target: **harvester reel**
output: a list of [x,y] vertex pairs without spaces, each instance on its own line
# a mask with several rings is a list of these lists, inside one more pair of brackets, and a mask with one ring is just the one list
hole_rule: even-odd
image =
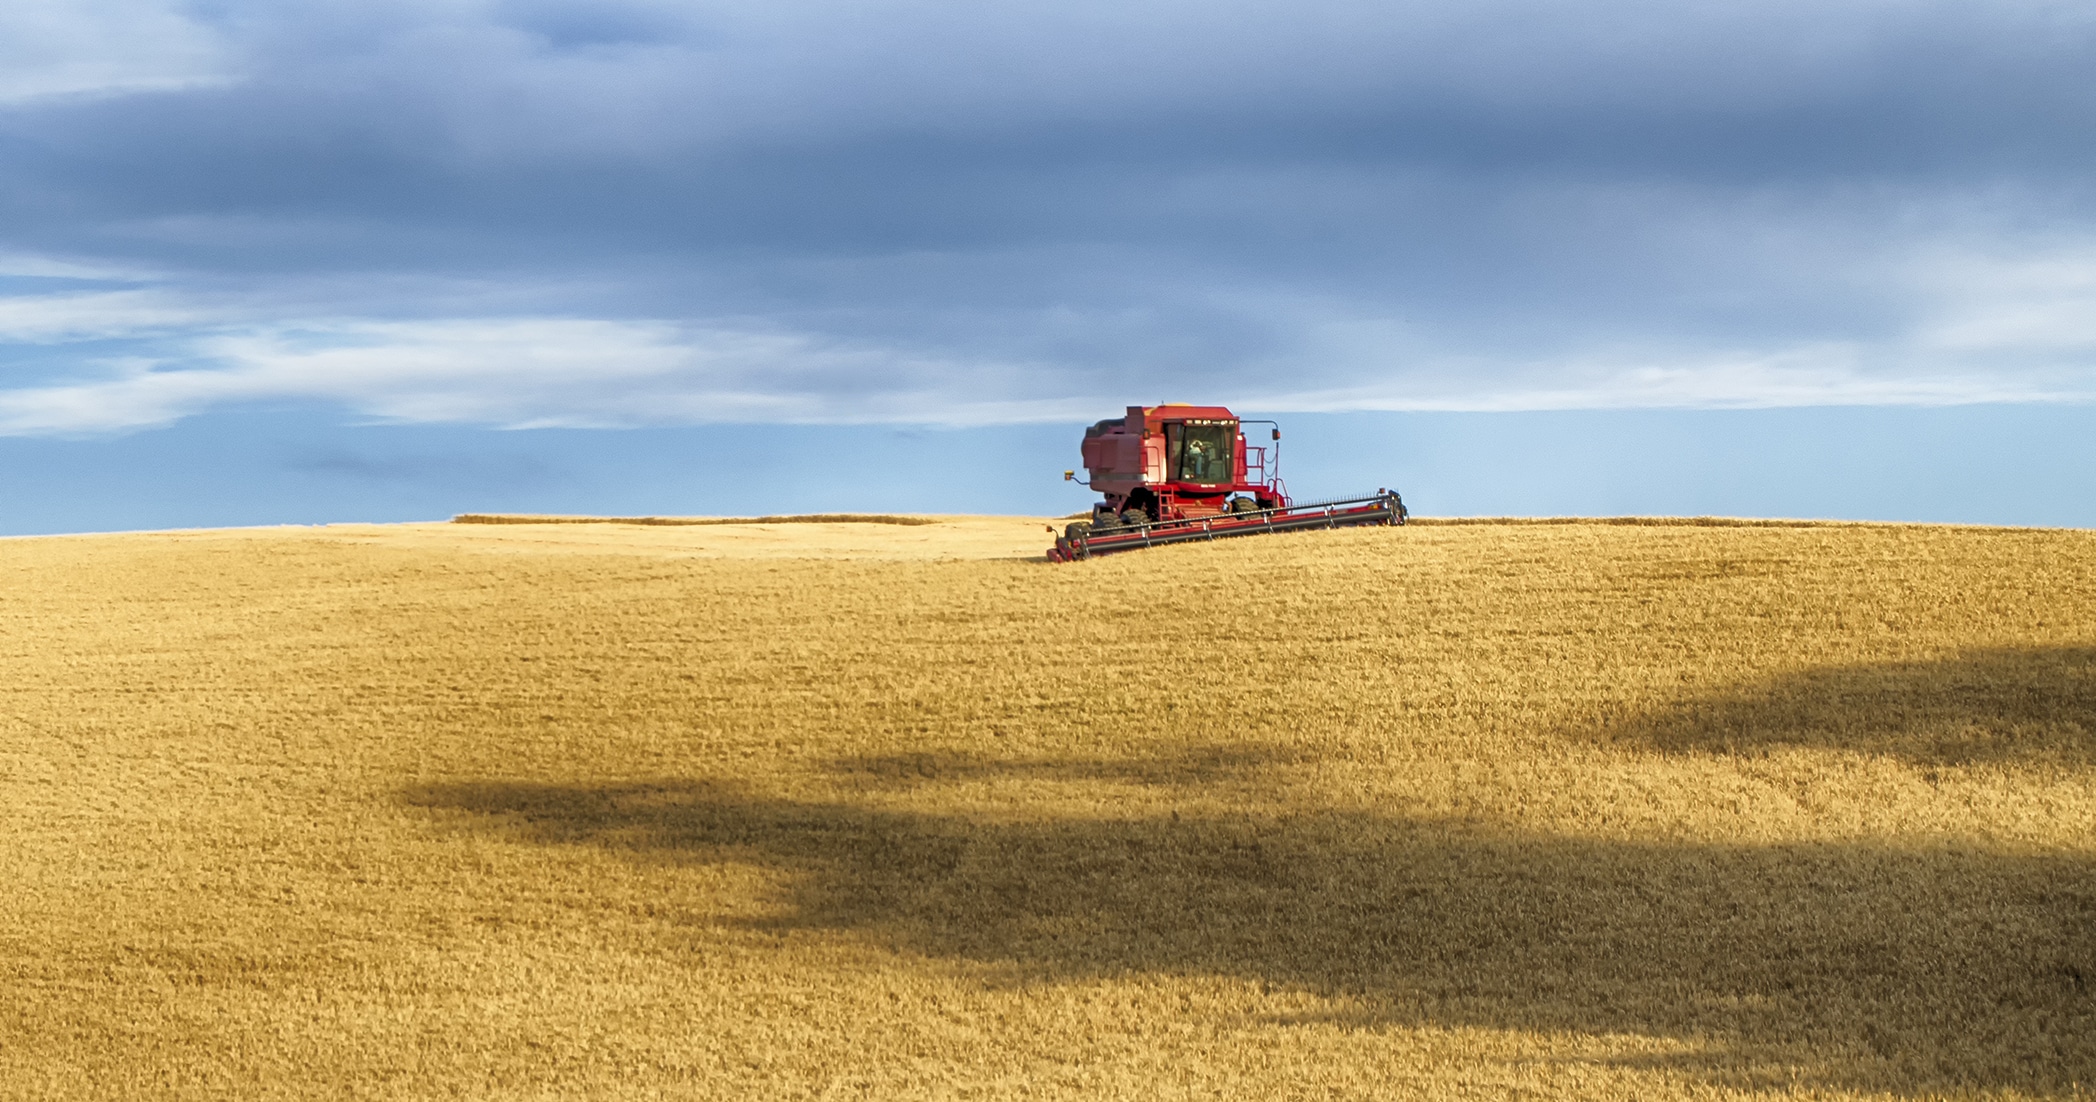
[[1372,525],[1403,525],[1409,514],[1397,492],[1384,489],[1371,496],[1311,503],[1287,504],[1246,511],[1232,503],[1224,512],[1206,517],[1152,521],[1139,510],[1129,509],[1118,515],[1102,513],[1098,524],[1073,523],[1065,537],[1049,553],[1050,561],[1069,562],[1118,552],[1174,543],[1209,540],[1264,533]]

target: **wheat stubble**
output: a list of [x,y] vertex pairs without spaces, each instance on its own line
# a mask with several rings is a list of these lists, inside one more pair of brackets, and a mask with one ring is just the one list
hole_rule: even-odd
[[9,1096],[764,1097],[2072,1097],[2096,1080],[2096,538],[2087,533],[1881,526],[1445,525],[1278,536],[1047,566],[1040,523],[973,518],[920,526],[409,526],[0,540],[0,1082]]

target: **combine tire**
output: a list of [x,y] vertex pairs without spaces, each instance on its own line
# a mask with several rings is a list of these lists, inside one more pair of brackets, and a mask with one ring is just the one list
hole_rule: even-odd
[[1244,497],[1235,497],[1229,501],[1229,511],[1234,514],[1248,513],[1257,510],[1257,504],[1254,500]]
[[1089,535],[1093,528],[1092,523],[1087,521],[1076,521],[1066,526],[1065,538],[1073,543],[1080,539]]
[[1141,510],[1131,509],[1120,514],[1120,523],[1123,527],[1132,528],[1140,528],[1149,524],[1151,519]]

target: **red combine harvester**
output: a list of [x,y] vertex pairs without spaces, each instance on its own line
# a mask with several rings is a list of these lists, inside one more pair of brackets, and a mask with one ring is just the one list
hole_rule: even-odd
[[[1396,491],[1382,490],[1371,496],[1300,504],[1292,503],[1277,472],[1280,432],[1274,421],[1243,421],[1225,407],[1169,404],[1151,407],[1128,407],[1125,417],[1103,420],[1087,429],[1081,452],[1090,487],[1105,495],[1088,520],[1072,522],[1047,555],[1051,561],[1064,562],[1163,544],[1295,529],[1405,523],[1408,513]],[[1248,446],[1244,424],[1273,425],[1270,446]],[[1076,471],[1065,471],[1064,479],[1075,481]]]

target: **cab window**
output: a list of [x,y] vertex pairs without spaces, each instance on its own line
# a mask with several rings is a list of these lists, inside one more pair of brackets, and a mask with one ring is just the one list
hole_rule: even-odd
[[1233,448],[1235,440],[1234,426],[1226,424],[1209,425],[1169,423],[1166,427],[1168,468],[1176,481],[1208,485],[1228,484],[1234,482]]

